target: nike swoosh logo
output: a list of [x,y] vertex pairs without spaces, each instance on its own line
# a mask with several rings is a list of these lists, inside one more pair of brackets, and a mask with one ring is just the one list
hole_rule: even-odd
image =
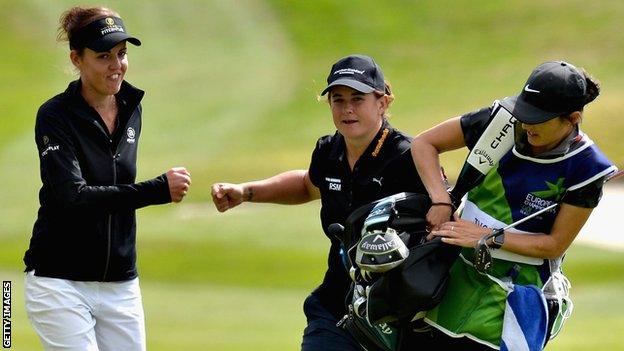
[[527,92],[540,93],[540,91],[532,89],[530,89],[528,83],[523,90]]

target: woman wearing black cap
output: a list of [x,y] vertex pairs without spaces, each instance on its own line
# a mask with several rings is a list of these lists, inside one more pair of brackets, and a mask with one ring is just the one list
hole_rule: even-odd
[[[433,206],[426,217],[433,228],[431,237],[442,237],[444,242],[465,247],[452,269],[449,288],[441,304],[426,314],[425,321],[434,327],[430,332],[419,334],[415,343],[437,349],[491,349],[541,349],[547,340],[547,335],[555,336],[571,310],[571,302],[567,293],[569,283],[561,273],[561,262],[563,256],[599,201],[605,177],[617,169],[579,128],[585,106],[599,95],[599,85],[583,71],[564,61],[541,63],[532,73],[519,95],[497,101],[492,106],[451,119],[417,136],[412,143],[412,153],[419,173],[433,201],[449,202],[450,198],[437,170],[440,153],[466,146],[471,150],[501,106],[515,117],[515,141],[481,183],[468,193],[460,219],[448,221],[451,209]],[[486,244],[492,251],[493,263],[487,275],[477,271],[473,262],[477,241],[495,229],[502,228],[559,201],[559,208],[528,220]],[[550,307],[550,319],[545,318]],[[531,285],[540,289],[526,288]],[[549,299],[548,306],[543,296]]]
[[342,261],[340,241],[328,233],[328,226],[333,223],[342,223],[353,210],[372,201],[403,191],[424,192],[410,154],[410,138],[390,126],[386,117],[386,111],[393,100],[393,96],[380,68],[371,57],[360,55],[352,55],[341,59],[333,65],[327,80],[328,85],[321,95],[328,94],[328,101],[336,130],[335,134],[322,137],[318,140],[308,170],[292,170],[267,179],[239,184],[216,183],[212,188],[213,200],[217,209],[223,212],[240,204],[244,201],[289,204],[299,204],[321,198],[321,220],[323,228],[331,243],[328,259],[328,269],[322,284],[305,300],[304,309],[308,324],[303,334],[302,350],[344,350],[362,350],[348,333],[335,325],[345,314],[345,300],[351,281]]
[[74,7],[61,16],[60,38],[69,40],[71,61],[79,72],[81,78],[70,83],[67,90],[44,103],[38,111],[35,129],[35,139],[39,154],[42,185],[39,195],[40,206],[29,248],[24,257],[26,267],[25,290],[26,308],[29,318],[45,349],[66,350],[145,350],[144,318],[137,275],[135,237],[136,231],[135,210],[144,206],[181,201],[190,186],[190,174],[183,168],[174,168],[151,180],[135,183],[137,148],[141,130],[141,100],[144,93],[123,80],[128,66],[126,43],[141,45],[139,40],[129,35],[119,15],[111,10],[99,7],[87,8]]

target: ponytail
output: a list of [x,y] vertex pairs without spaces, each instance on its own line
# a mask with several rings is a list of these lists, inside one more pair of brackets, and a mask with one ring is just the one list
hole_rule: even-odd
[[[63,41],[67,41],[71,43],[71,40],[78,30],[95,20],[109,16],[120,17],[118,13],[110,9],[103,7],[86,7],[74,6],[62,14],[59,20],[59,26],[57,34],[57,39],[59,42]],[[82,54],[83,47],[76,48],[71,47],[69,48],[77,50]]]
[[586,90],[584,98],[585,98],[584,104],[588,104],[597,98],[600,93],[601,89],[599,81],[593,77],[583,69],[581,69],[586,81]]

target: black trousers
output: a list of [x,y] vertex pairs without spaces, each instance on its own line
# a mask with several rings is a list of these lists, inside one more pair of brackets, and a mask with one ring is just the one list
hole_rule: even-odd
[[319,300],[315,295],[311,294],[306,299],[304,303],[304,312],[307,318],[307,325],[304,332],[301,349],[303,351],[364,351],[347,331],[336,326],[338,320],[328,311],[322,306]]

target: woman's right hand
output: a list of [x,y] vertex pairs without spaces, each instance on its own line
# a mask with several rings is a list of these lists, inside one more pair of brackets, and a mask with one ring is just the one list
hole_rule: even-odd
[[170,194],[172,201],[177,203],[182,201],[182,200],[186,195],[191,184],[191,177],[189,173],[186,168],[182,167],[174,167],[167,171],[166,175],[168,183]]
[[428,230],[431,231],[439,230],[441,224],[447,222],[451,219],[453,212],[453,208],[450,206],[439,205],[435,205],[430,207],[429,211],[427,213],[426,218],[428,226]]
[[243,202],[244,188],[243,186],[238,184],[224,183],[217,183],[212,185],[212,198],[216,208],[220,212],[224,212],[242,203]]

